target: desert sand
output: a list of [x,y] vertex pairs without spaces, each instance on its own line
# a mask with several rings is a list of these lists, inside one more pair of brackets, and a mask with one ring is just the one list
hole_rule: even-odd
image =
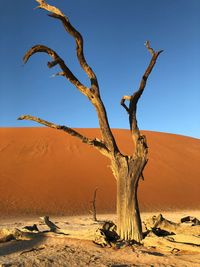
[[[102,226],[103,221],[116,221],[116,216],[110,214],[98,215],[98,222],[94,222],[90,216],[82,215],[78,216],[56,217],[52,217],[61,234],[48,231],[48,227],[37,217],[31,218],[20,218],[0,221],[0,266],[35,266],[39,267],[54,266],[52,267],[63,266],[72,267],[77,266],[86,267],[84,266],[97,267],[108,267],[159,266],[173,267],[175,266],[196,267],[200,266],[200,226],[192,226],[184,225],[182,229],[189,229],[184,234],[182,230],[176,235],[170,235],[166,237],[158,237],[154,236],[145,237],[143,245],[135,245],[109,246],[102,247],[94,243],[96,230]],[[40,233],[24,232],[24,236],[17,236],[17,240],[2,242],[2,233],[6,233],[5,229],[9,229],[10,232],[23,230],[23,226],[29,226],[36,223]],[[168,217],[178,223],[185,214],[184,212],[168,212],[164,214]],[[142,213],[142,220],[144,221],[151,217],[153,213]],[[200,216],[200,212],[190,211],[195,216]]]
[[[109,161],[95,150],[83,144],[78,140],[62,132],[46,128],[0,128],[0,160],[1,164],[0,173],[0,231],[11,231],[15,229],[21,231],[25,225],[37,224],[40,231],[34,238],[30,236],[0,243],[0,266],[110,266],[200,266],[200,242],[198,243],[200,232],[196,231],[194,227],[189,230],[186,237],[180,234],[176,235],[176,243],[172,238],[168,240],[153,237],[153,246],[151,242],[152,236],[144,239],[146,243],[142,246],[126,246],[119,249],[107,247],[103,248],[93,243],[95,230],[106,220],[116,221],[116,216],[111,214],[115,212],[115,197],[116,193],[115,182],[109,167]],[[144,132],[147,136],[149,148],[149,161],[145,171],[145,181],[140,181],[139,198],[143,221],[155,214],[162,213],[167,219],[177,222],[183,217],[189,215],[200,218],[199,210],[200,206],[200,173],[199,162],[200,140],[183,136],[154,132]],[[123,153],[130,153],[133,149],[129,131],[125,130],[113,130],[119,145]],[[47,229],[38,217],[48,215],[67,235],[48,232],[42,233]],[[94,189],[98,188],[96,201],[98,222],[93,222],[90,213]],[[77,129],[82,133],[90,137],[99,137],[99,129]],[[198,242],[193,246],[193,250],[187,249],[187,242]],[[174,244],[182,249],[173,249]]]
[[[1,164],[0,173],[0,206],[1,216],[6,215],[20,214],[31,215],[36,214],[41,215],[45,214],[54,215],[73,215],[88,214],[90,208],[94,190],[98,187],[97,198],[97,209],[98,213],[111,213],[115,212],[115,199],[116,191],[115,180],[109,166],[109,160],[94,149],[89,147],[78,140],[61,131],[41,127],[43,128],[0,128],[0,160]],[[170,134],[153,132],[146,132],[149,148],[149,161],[145,170],[145,181],[140,181],[139,192],[139,198],[141,211],[186,210],[200,209],[200,199],[199,195],[200,191],[200,173],[199,162],[200,140],[192,138]],[[114,134],[118,142],[119,146],[124,153],[131,153],[133,149],[132,145],[132,141],[128,130],[114,130]],[[94,137],[99,136],[99,129],[79,129],[80,132],[90,137]]]

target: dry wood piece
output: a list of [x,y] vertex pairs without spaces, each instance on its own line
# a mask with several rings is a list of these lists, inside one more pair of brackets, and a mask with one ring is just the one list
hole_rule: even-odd
[[200,225],[200,221],[196,218],[192,216],[188,216],[181,218],[181,221],[180,219],[181,223],[191,223],[193,227],[195,225]]
[[[84,55],[83,37],[71,23],[68,18],[58,8],[48,4],[45,0],[36,0],[39,4],[38,8],[40,8],[50,12],[49,16],[61,22],[67,32],[74,38],[76,45],[76,54],[80,65],[90,80],[90,88],[80,82],[63,60],[53,49],[41,44],[33,46],[24,56],[24,63],[26,63],[33,54],[40,52],[46,53],[51,57],[51,61],[47,63],[48,67],[52,68],[57,65],[62,70],[54,76],[60,76],[64,77],[78,89],[82,94],[86,96],[94,107],[98,117],[101,134],[101,139],[91,139],[66,126],[61,126],[34,116],[28,115],[23,115],[18,118],[21,120],[31,120],[55,129],[61,130],[77,138],[83,142],[95,148],[102,154],[110,159],[111,163],[111,168],[117,184],[117,231],[121,239],[128,240],[134,240],[139,242],[143,239],[142,231],[142,227],[138,202],[137,196],[138,186],[140,178],[144,179],[143,172],[148,160],[147,156],[148,150],[146,137],[140,133],[137,122],[136,114],[137,108],[137,104],[145,88],[149,76],[153,69],[160,54],[164,50],[155,51],[150,45],[148,40],[145,45],[151,56],[150,62],[142,77],[138,90],[130,96],[126,95],[122,97],[121,104],[128,113],[131,135],[135,148],[131,155],[124,155],[119,149],[110,127],[107,116],[106,110],[100,95],[99,85],[96,75],[91,67],[88,63]],[[55,231],[58,231],[53,226],[49,226]],[[125,101],[129,101],[128,107]]]
[[163,230],[167,230],[168,229],[172,230],[176,230],[177,227],[179,227],[179,224],[172,222],[164,218],[162,214],[157,215],[159,216],[155,216],[155,215],[147,219],[144,223],[144,224],[146,228],[146,230],[150,230],[154,229],[159,228]]
[[33,226],[26,226],[22,228],[29,231],[34,231],[39,232],[39,230],[36,224],[31,225]]
[[180,234],[200,236],[200,225],[196,225],[180,223],[176,223],[166,219],[162,216],[162,214],[157,215],[159,216],[153,216],[149,218],[144,222],[143,222],[147,231],[147,233],[152,231],[155,234],[164,231],[168,232],[170,234],[174,234],[178,235]]
[[154,216],[150,218],[144,223],[146,228],[148,231],[146,236],[142,242],[144,246],[158,248],[156,249],[167,251],[173,253],[177,253],[181,251],[200,252],[200,228],[198,225],[194,226],[190,225],[185,226],[180,223],[175,223],[170,221],[166,219],[160,214],[158,216]]
[[68,235],[68,233],[63,229],[61,229],[55,224],[51,221],[50,222],[49,216],[43,216],[45,217],[40,217],[40,220],[41,218],[43,222],[49,227],[50,231],[51,232],[55,232],[53,233],[64,235]]
[[101,246],[102,247],[106,247],[106,246],[110,247],[114,244],[119,240],[119,237],[116,231],[116,226],[113,222],[109,221],[106,221],[103,225],[103,226],[97,229],[95,233],[95,237],[93,242],[96,244]]
[[93,199],[91,202],[92,206],[91,214],[92,212],[93,218],[94,221],[99,221],[97,220],[96,211],[96,200],[97,192],[98,188],[97,188],[94,190]]
[[45,217],[40,217],[45,224],[49,227],[51,232],[56,232],[57,233],[58,232],[60,228],[53,223],[53,222],[49,220],[49,216],[43,216]]

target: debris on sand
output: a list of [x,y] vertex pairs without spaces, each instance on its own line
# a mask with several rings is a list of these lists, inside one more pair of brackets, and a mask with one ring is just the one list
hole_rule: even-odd
[[180,222],[183,223],[190,223],[193,225],[191,226],[200,225],[200,220],[199,220],[195,217],[191,216],[187,216],[182,218],[181,218]]
[[67,217],[68,225],[65,218],[56,219],[57,223],[52,222],[48,216],[42,217],[43,223],[36,224],[32,221],[26,224],[24,223],[17,224],[19,228],[16,228],[16,220],[10,224],[4,223],[0,229],[0,266],[8,266],[3,264],[10,264],[9,266],[35,266],[40,267],[47,266],[89,266],[93,267],[108,266],[149,266],[150,263],[155,266],[166,266],[166,261],[168,266],[200,266],[200,225],[193,225],[194,221],[191,223],[182,222],[178,219],[178,223],[165,219],[162,214],[152,216],[144,221],[144,225],[146,229],[141,244],[137,244],[133,241],[126,241],[119,238],[116,225],[112,215],[106,221],[104,215],[98,215],[104,218],[96,223],[90,218],[86,216]]
[[[146,230],[145,237],[141,243],[146,247],[152,247],[161,250],[167,251],[172,253],[181,251],[200,252],[200,227],[199,223],[195,224],[186,225],[182,222],[193,219],[193,217],[188,216],[186,219],[182,220],[181,223],[175,223],[168,220],[163,217],[161,213],[157,216],[154,216],[146,220],[144,223]],[[198,219],[194,218],[194,222],[198,222]]]

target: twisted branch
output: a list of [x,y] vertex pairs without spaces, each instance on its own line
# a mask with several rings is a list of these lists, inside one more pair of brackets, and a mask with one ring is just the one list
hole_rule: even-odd
[[72,136],[76,137],[82,141],[82,142],[94,147],[98,150],[104,155],[108,157],[110,157],[110,152],[106,146],[103,142],[103,141],[96,139],[98,138],[93,139],[87,138],[89,137],[84,136],[75,130],[69,127],[65,126],[58,125],[48,121],[42,119],[34,116],[28,115],[23,115],[19,117],[18,120],[29,120],[37,122],[41,124],[49,127],[54,129],[61,130]]

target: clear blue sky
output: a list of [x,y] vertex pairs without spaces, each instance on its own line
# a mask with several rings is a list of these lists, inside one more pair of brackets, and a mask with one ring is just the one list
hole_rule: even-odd
[[[154,49],[164,49],[150,77],[146,88],[138,107],[138,122],[141,129],[175,133],[200,138],[200,0],[194,0],[64,0],[49,0],[49,4],[56,5],[68,16],[72,24],[82,33],[85,43],[85,55],[89,63],[95,71],[99,81],[102,98],[106,106],[111,128],[129,128],[126,111],[119,105],[122,95],[130,94],[137,89],[141,77],[150,59],[150,55],[144,45],[145,40],[150,40]],[[59,124],[63,124],[73,127],[98,127],[98,123],[94,109],[87,99],[82,95],[67,81],[62,77],[51,78],[52,74],[58,72],[58,68],[48,69],[46,64],[49,59],[48,55],[40,54],[33,56],[27,64],[23,67],[22,58],[25,52],[32,46],[36,44],[44,44],[57,51],[59,55],[63,57],[66,63],[82,82],[89,85],[89,81],[77,62],[74,41],[64,30],[60,22],[47,16],[45,11],[33,8],[38,4],[33,0],[0,0],[1,9],[0,22],[1,41],[0,46],[1,69],[0,74],[0,127],[15,127],[38,126],[36,123],[16,120],[19,115],[26,114],[34,115]]]

